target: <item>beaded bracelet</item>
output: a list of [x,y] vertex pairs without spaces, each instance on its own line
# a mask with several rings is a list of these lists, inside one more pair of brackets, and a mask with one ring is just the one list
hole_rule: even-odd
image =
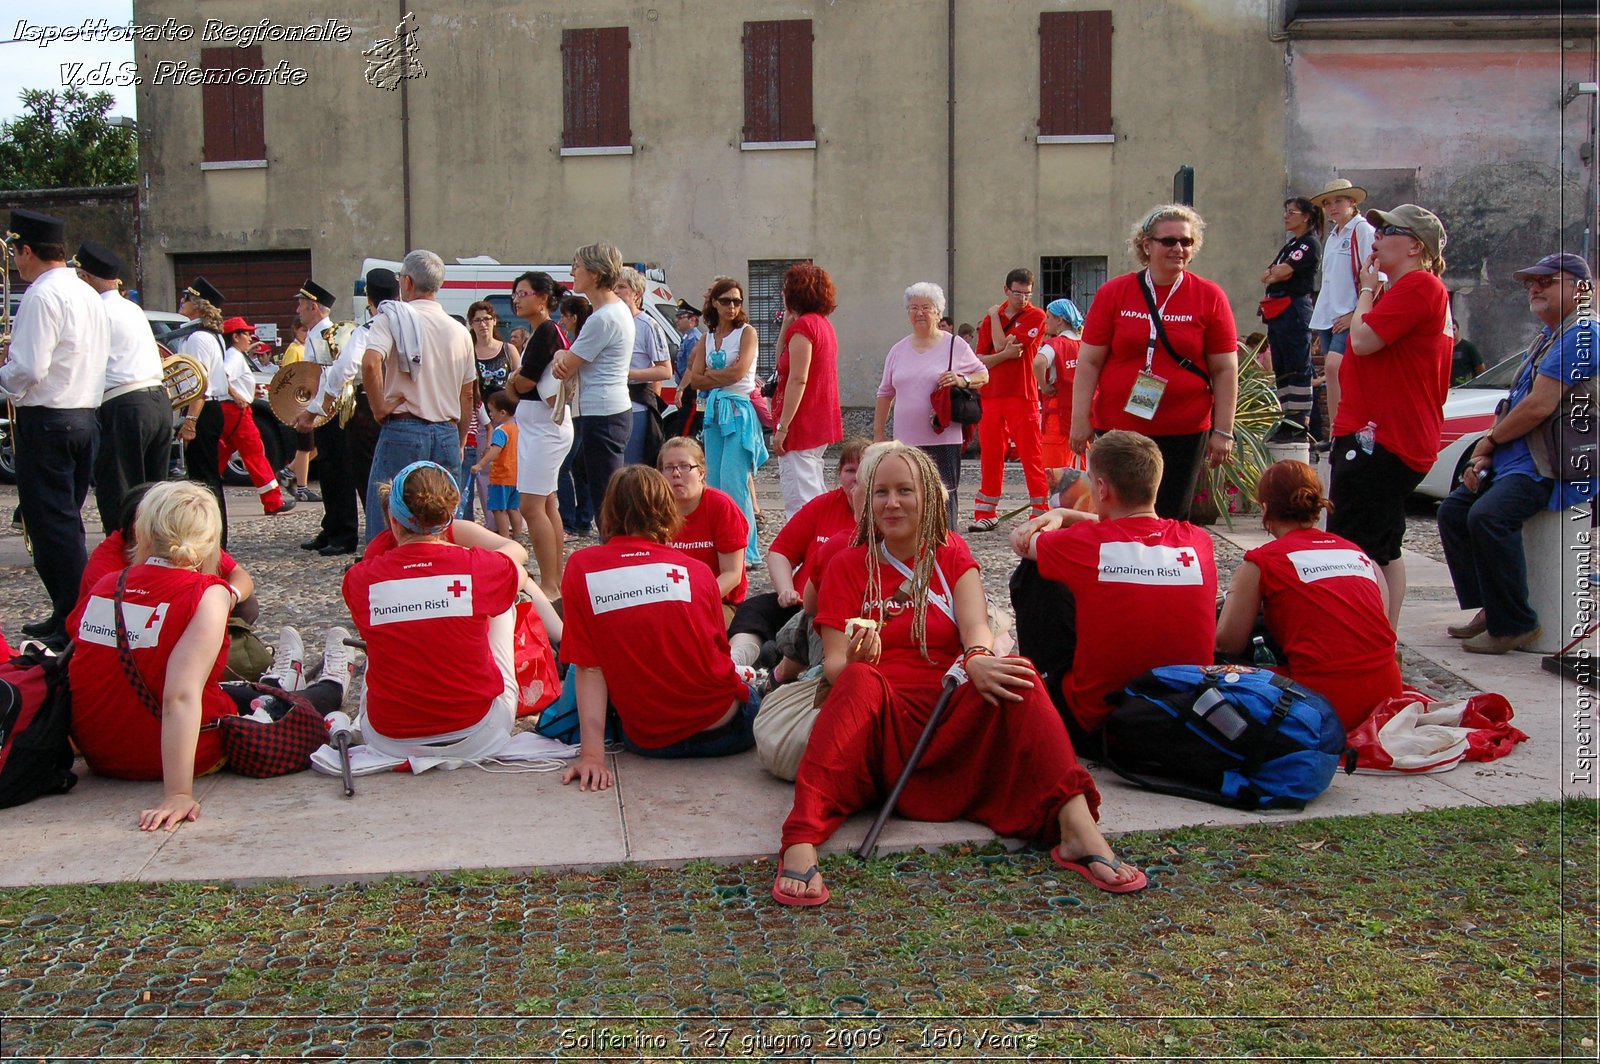
[[973,657],[990,656],[995,656],[991,648],[980,646],[973,646],[964,651],[961,661],[963,669]]

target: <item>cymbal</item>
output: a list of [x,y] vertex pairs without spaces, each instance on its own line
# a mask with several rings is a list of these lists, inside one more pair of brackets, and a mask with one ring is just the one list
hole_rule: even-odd
[[[303,361],[290,364],[279,369],[268,386],[268,402],[274,414],[286,425],[294,425],[299,416],[306,411],[318,392],[323,370],[320,365]],[[313,427],[319,427],[327,422],[333,415],[318,412]]]

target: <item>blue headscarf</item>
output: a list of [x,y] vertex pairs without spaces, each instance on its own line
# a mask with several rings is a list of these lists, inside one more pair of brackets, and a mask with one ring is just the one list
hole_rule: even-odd
[[440,524],[429,526],[420,526],[404,501],[404,484],[409,475],[422,468],[436,469],[445,475],[453,490],[460,492],[455,480],[448,470],[434,462],[423,460],[408,464],[392,478],[389,502],[389,513],[402,527],[413,533],[421,535],[435,535],[443,531],[452,522],[450,517]]
[[1075,331],[1081,331],[1084,323],[1084,315],[1069,298],[1059,298],[1050,302],[1045,309],[1049,313],[1065,321],[1069,327]]

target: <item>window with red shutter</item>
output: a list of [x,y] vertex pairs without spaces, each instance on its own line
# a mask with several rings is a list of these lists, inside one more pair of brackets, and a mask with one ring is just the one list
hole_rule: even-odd
[[812,53],[812,20],[753,21],[744,23],[745,123],[742,138],[743,147],[814,147]]
[[[206,84],[202,86],[203,163],[257,162],[265,160],[263,89],[262,85],[226,84]],[[201,49],[201,66],[206,69],[231,69],[260,70],[263,66],[261,46],[246,48],[227,47]]]
[[629,36],[627,27],[563,30],[562,38],[564,124],[562,150],[564,154],[606,154],[631,152],[631,135],[629,97]]
[[1040,16],[1040,71],[1039,142],[1044,143],[1077,143],[1114,141],[1111,107],[1111,55],[1112,11],[1043,12]]

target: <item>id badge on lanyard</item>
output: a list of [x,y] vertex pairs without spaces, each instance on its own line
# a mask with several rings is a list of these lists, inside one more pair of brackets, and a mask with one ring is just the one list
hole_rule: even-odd
[[[1158,342],[1157,321],[1164,321],[1164,310],[1183,282],[1184,274],[1180,272],[1167,297],[1150,318],[1145,367],[1137,376],[1124,409],[1126,413],[1147,420],[1154,418],[1168,381],[1153,372],[1153,362]],[[1155,302],[1154,283],[1147,268],[1142,275],[1140,283],[1149,286],[1152,306]]]

